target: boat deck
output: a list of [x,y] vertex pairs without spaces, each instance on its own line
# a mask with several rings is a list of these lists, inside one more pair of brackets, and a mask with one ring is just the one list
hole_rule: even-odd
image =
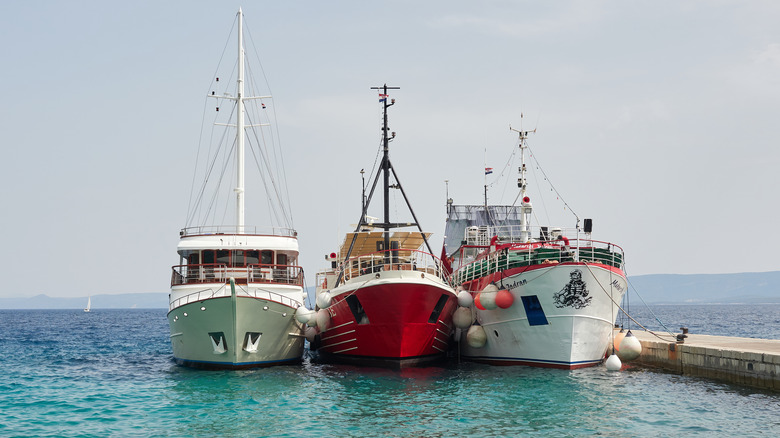
[[[488,275],[495,272],[541,264],[554,264],[574,261],[574,251],[566,251],[559,247],[530,247],[526,249],[517,249],[511,248],[506,251],[500,251],[497,257],[485,258],[471,263],[455,271],[455,284],[461,284]],[[579,261],[597,263],[615,267],[622,267],[623,255],[618,252],[603,248],[588,247],[579,249]]]

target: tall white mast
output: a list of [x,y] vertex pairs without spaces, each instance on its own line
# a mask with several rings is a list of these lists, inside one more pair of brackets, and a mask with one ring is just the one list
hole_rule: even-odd
[[532,205],[527,194],[526,166],[525,161],[524,151],[527,146],[525,145],[525,141],[529,133],[535,132],[535,128],[533,131],[522,131],[522,115],[521,113],[521,130],[513,129],[510,125],[510,130],[519,133],[519,147],[521,151],[521,165],[519,169],[520,176],[518,179],[518,187],[520,188],[521,204],[520,227],[520,242],[528,242],[530,239],[529,221],[532,210]]
[[245,114],[244,103],[244,60],[242,11],[239,7],[238,16],[238,54],[237,103],[236,139],[237,147],[236,163],[237,167],[237,184],[235,189],[236,195],[236,208],[237,232],[241,234],[244,230],[244,215],[245,211],[244,200],[244,141],[245,137],[244,126],[244,118]]

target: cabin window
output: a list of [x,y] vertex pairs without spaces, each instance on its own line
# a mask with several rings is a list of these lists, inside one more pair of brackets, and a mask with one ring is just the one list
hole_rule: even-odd
[[217,250],[216,253],[216,263],[228,265],[230,262],[230,251],[228,250]]
[[287,265],[288,259],[287,255],[279,253],[278,255],[277,253],[277,264],[280,265]]
[[232,251],[232,266],[237,267],[244,267],[245,265],[244,254],[245,256],[245,251],[241,250],[236,250]]
[[254,265],[259,263],[259,251],[255,250],[250,250],[245,252],[246,254],[246,264],[249,265]]
[[197,251],[190,253],[187,257],[187,264],[192,265],[196,265],[200,263],[200,257],[199,253]]
[[261,251],[261,264],[266,264],[268,265],[273,264],[273,251],[267,250],[263,250],[265,251]]
[[206,264],[214,264],[216,260],[215,254],[215,250],[206,250],[202,252],[203,259],[203,263]]

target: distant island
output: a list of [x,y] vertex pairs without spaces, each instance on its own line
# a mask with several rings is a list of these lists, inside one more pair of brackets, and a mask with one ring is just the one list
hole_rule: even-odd
[[630,288],[632,294],[631,299],[635,298],[634,289],[638,291],[640,296],[649,304],[743,304],[780,303],[780,270],[770,272],[718,274],[657,274],[629,277]]
[[[118,294],[97,294],[91,296],[91,309],[148,308],[168,308],[168,292],[163,293],[140,293]],[[87,296],[74,298],[51,297],[43,294],[30,297],[0,298],[0,309],[84,309],[87,304]]]
[[[707,274],[655,274],[629,277],[630,300],[638,299],[636,291],[647,304],[741,304],[780,303],[780,271],[757,273]],[[103,294],[96,294],[91,296],[92,309],[145,308],[168,309],[168,292],[153,293]],[[86,306],[87,296],[72,298],[51,297],[43,294],[29,297],[0,298],[0,309],[80,309]],[[309,298],[313,297],[313,287],[308,287]]]

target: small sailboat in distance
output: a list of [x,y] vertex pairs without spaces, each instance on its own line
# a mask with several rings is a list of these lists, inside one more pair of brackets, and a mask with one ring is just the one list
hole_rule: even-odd
[[87,308],[83,309],[84,312],[90,312],[91,310],[91,296],[88,296]]

